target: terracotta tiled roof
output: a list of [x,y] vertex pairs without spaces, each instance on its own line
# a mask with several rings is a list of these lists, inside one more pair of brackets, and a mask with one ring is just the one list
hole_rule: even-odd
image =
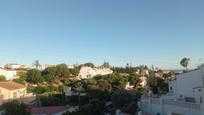
[[0,82],[0,87],[10,90],[15,90],[19,89],[26,88],[25,86],[11,81],[2,81],[4,82]]
[[34,107],[31,109],[31,113],[34,114],[42,114],[51,115],[55,113],[63,112],[67,110],[67,107],[63,106],[55,106],[51,107],[39,107],[41,108]]

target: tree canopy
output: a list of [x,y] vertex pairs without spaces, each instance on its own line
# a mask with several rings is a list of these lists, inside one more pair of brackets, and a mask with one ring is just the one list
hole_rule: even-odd
[[77,111],[70,113],[68,112],[62,115],[104,115],[104,113],[105,103],[97,99],[93,99],[89,104],[81,106],[80,109],[77,110]]
[[139,75],[135,73],[131,73],[130,75],[129,73],[128,80],[132,86],[133,84],[135,88],[141,87],[140,86],[141,82],[142,82]]
[[92,67],[92,68],[96,66],[92,63],[90,62],[87,63],[83,64],[85,66]]
[[181,66],[184,66],[182,67],[187,68],[189,64],[190,60],[190,58],[185,58],[187,57],[183,58],[180,62]]
[[27,76],[27,81],[35,84],[41,83],[43,80],[42,76],[41,75],[41,71],[40,71],[36,69],[32,69],[28,71]]
[[6,79],[6,77],[2,75],[0,75],[0,81],[5,81]]
[[3,112],[2,115],[18,115],[16,114],[21,115],[31,115],[31,113],[29,111],[28,107],[25,105],[27,104],[25,104],[21,102],[21,103],[17,101],[11,101],[13,102],[4,103],[0,108]]
[[164,94],[168,92],[168,83],[166,83],[164,79],[157,77],[152,76],[148,77],[147,81],[150,88],[152,90],[153,94]]
[[69,68],[68,70],[67,65],[63,64],[60,64],[56,66],[56,76],[60,78],[64,78],[69,77]]
[[41,65],[39,61],[40,60],[35,60],[33,63],[33,67],[35,67],[35,69],[40,69]]

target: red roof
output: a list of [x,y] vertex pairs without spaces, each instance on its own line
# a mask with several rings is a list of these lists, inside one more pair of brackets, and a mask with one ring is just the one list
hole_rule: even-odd
[[31,113],[34,114],[41,114],[52,115],[54,113],[64,112],[67,111],[67,107],[63,106],[55,106],[51,107],[34,107],[31,109]]
[[0,82],[0,87],[10,90],[14,90],[26,88],[26,86],[20,84],[15,82],[9,81],[4,81]]

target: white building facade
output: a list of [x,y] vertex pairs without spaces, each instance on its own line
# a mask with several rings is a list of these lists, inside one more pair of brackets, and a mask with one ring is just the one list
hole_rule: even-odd
[[92,78],[97,75],[106,75],[111,74],[114,72],[109,68],[93,68],[85,66],[81,68],[78,76],[79,78],[84,79]]
[[15,64],[9,63],[11,64],[7,64],[3,67],[5,68],[13,70],[20,69],[24,69],[28,68],[24,65],[19,64]]
[[178,75],[174,78],[169,81],[169,93],[163,96],[157,97],[151,96],[153,95],[143,96],[139,104],[141,110],[144,114],[157,115],[204,115],[204,88],[204,66],[200,66],[200,67],[192,71],[191,71]]
[[14,70],[10,70],[2,68],[0,68],[0,75],[2,75],[6,77],[6,80],[12,80],[18,77],[16,76],[17,74],[18,73]]

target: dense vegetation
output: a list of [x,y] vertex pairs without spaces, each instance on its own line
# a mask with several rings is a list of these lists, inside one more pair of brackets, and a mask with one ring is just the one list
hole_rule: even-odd
[[[147,94],[150,89],[154,94],[159,94],[159,95],[167,93],[168,89],[168,86],[165,79],[156,77],[154,71],[151,71],[149,76],[147,80],[148,85],[145,87],[141,87],[141,78],[140,80],[141,75],[135,72],[139,69],[149,69],[145,66],[141,67],[130,67],[128,66],[124,68],[112,67],[113,73],[108,75],[102,76],[103,75],[98,75],[91,79],[82,80],[74,79],[79,73],[80,68],[83,66],[95,67],[95,65],[91,63],[85,63],[85,64],[77,66],[73,68],[67,68],[66,64],[61,64],[51,67],[49,67],[42,71],[38,69],[31,69],[24,73],[19,73],[20,78],[13,80],[17,82],[28,86],[27,87],[28,93],[34,93],[37,97],[36,106],[64,106],[68,104],[74,106],[79,106],[79,109],[77,111],[70,113],[65,113],[65,115],[102,115],[105,113],[114,113],[118,109],[125,113],[134,114],[139,109],[137,105],[141,95]],[[63,89],[65,86],[71,87],[74,92],[78,93],[78,95],[69,96],[65,96]],[[130,91],[126,91],[125,87],[128,82],[134,88]],[[109,62],[104,62],[103,67],[110,67]],[[36,68],[39,68],[39,62],[35,63]],[[0,76],[0,79],[4,80],[4,76]],[[83,96],[79,94],[87,94]]]
[[4,103],[5,104],[1,105],[0,110],[4,111],[0,114],[5,115],[31,115],[31,112],[30,114],[29,109],[26,104],[25,104],[21,102],[15,101],[10,101],[12,102]]

